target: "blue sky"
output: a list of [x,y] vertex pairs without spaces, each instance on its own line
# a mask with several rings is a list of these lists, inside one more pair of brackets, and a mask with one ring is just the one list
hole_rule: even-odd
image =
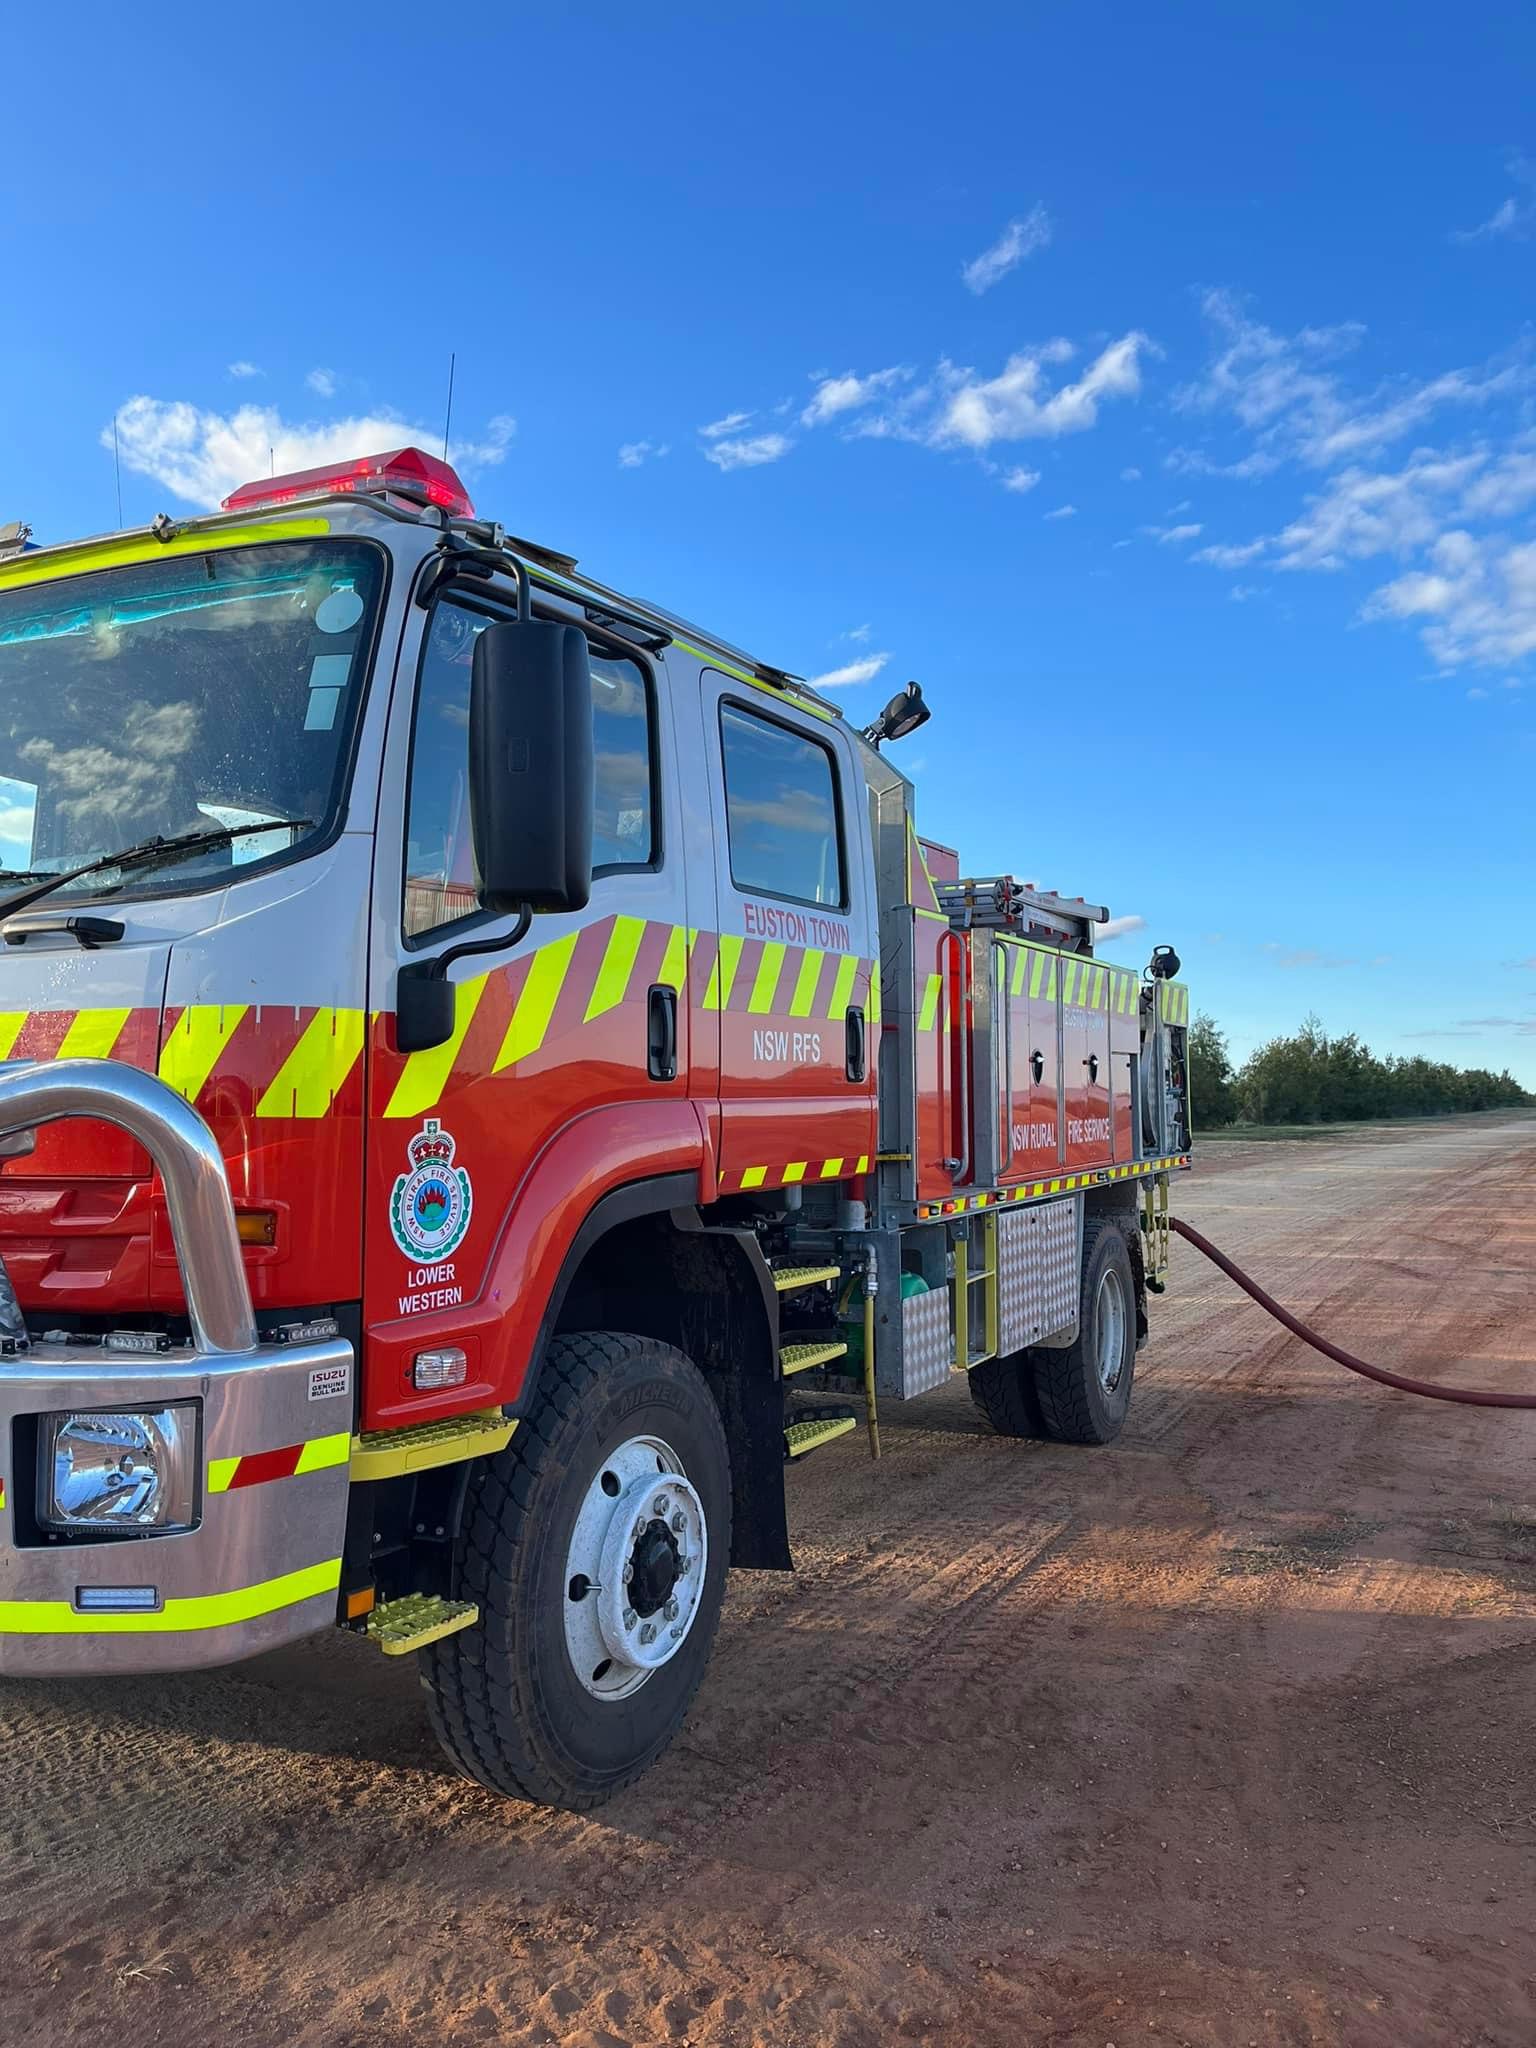
[[1407,7],[1084,6],[1069,9],[861,7],[570,9],[502,16],[377,5],[357,14],[277,5],[248,13],[23,10],[6,23],[7,203],[0,218],[0,509],[50,540],[117,524],[109,422],[119,416],[126,522],[213,501],[249,472],[441,434],[448,353],[457,351],[454,451],[481,509],[803,674],[869,676],[832,685],[860,721],[916,675],[936,715],[905,748],[930,834],[960,845],[970,872],[1010,871],[1146,920],[1114,948],[1127,961],[1166,939],[1240,1052],[1312,1011],[1378,1046],[1536,1074],[1536,334],[1536,19],[1525,6]]

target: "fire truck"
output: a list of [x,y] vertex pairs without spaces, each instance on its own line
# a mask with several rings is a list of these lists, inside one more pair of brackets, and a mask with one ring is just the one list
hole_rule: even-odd
[[966,1378],[982,1417],[1003,1436],[1107,1445],[1120,1431],[1167,1255],[1169,1176],[1189,1164],[1188,996],[1168,947],[1140,974],[1093,953],[1105,909],[1005,876],[974,877],[916,829],[913,788],[886,750],[929,714],[912,684],[863,732],[801,681],[479,516],[448,463],[412,448],[243,486],[215,513],[63,546],[0,542],[0,1673],[65,1677],[224,1665],[337,1624],[391,1655],[417,1651],[432,1724],[455,1764],[501,1794],[589,1808],[645,1770],[677,1730],[706,1668],[729,1568],[788,1569],[786,1466],[862,1431],[879,1455],[879,1408]]

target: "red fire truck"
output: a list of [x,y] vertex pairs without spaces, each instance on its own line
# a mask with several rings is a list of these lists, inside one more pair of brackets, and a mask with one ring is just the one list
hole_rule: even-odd
[[983,1416],[1002,1434],[1104,1444],[1119,1432],[1166,1256],[1169,1173],[1188,1164],[1187,995],[1166,947],[1143,976],[1093,956],[1103,909],[1001,876],[974,878],[915,831],[913,789],[884,750],[928,715],[913,684],[863,733],[799,681],[481,518],[445,463],[409,449],[237,489],[220,513],[59,547],[0,541],[0,1674],[126,1673],[228,1663],[337,1622],[392,1653],[419,1651],[432,1720],[452,1759],[498,1791],[580,1808],[638,1775],[675,1733],[706,1666],[728,1567],[787,1568],[785,1464],[864,1428],[878,1455],[878,1401],[906,1400],[964,1373]]

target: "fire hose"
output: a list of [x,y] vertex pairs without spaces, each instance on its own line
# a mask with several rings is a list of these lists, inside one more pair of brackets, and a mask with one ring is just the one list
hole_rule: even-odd
[[1353,1372],[1378,1383],[1413,1395],[1474,1406],[1536,1410],[1536,1393],[1518,1393],[1487,1389],[1448,1387],[1400,1375],[1364,1361],[1319,1335],[1272,1297],[1199,1232],[1178,1218],[1170,1217],[1169,1228],[1189,1242],[1284,1327],[1320,1353]]

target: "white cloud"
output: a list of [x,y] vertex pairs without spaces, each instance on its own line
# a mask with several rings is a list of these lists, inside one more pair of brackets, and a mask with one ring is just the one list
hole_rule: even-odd
[[[276,472],[287,473],[407,445],[440,446],[432,430],[384,411],[328,423],[289,423],[275,407],[242,406],[229,416],[203,411],[185,401],[165,401],[142,395],[129,399],[116,415],[121,461],[130,469],[153,478],[179,498],[211,509],[241,483]],[[491,420],[482,439],[452,444],[448,458],[457,468],[472,469],[501,463],[517,426],[509,415]],[[100,433],[101,444],[110,450],[113,441],[111,424]]]
[[911,378],[912,370],[902,366],[893,366],[861,377],[851,372],[821,379],[811,401],[801,413],[801,423],[808,427],[822,424],[842,414],[861,408],[883,392]]
[[1265,552],[1269,544],[1267,540],[1261,538],[1246,544],[1211,544],[1192,555],[1192,560],[1224,568],[1240,567],[1252,562]]
[[1230,601],[1241,603],[1249,601],[1254,598],[1267,594],[1266,586],[1240,585],[1233,585],[1229,592]]
[[738,439],[717,439],[702,451],[706,459],[723,472],[775,462],[788,452],[793,444],[788,437],[779,433],[769,433],[760,436]]
[[670,453],[670,444],[654,444],[646,439],[621,445],[618,451],[618,464],[624,468],[639,468],[648,460],[660,460]]
[[865,643],[870,639],[872,627],[867,621],[856,628],[850,629],[838,637],[857,643]]
[[1139,913],[1111,918],[1092,929],[1095,948],[1105,944],[1136,933],[1145,929],[1147,920]]
[[1045,520],[1062,520],[1077,516],[1077,507],[1070,503],[1065,503],[1042,515]]
[[1002,479],[1003,488],[1013,493],[1024,493],[1033,489],[1041,479],[1041,472],[1020,466],[1007,470]]
[[328,368],[316,367],[307,372],[305,382],[307,387],[321,397],[330,398],[334,396],[337,386],[336,373]]
[[822,690],[859,685],[869,682],[885,668],[891,658],[887,652],[877,652],[808,679],[812,688]]
[[699,433],[707,439],[716,439],[734,433],[749,422],[754,415],[751,411],[734,411],[698,429]]
[[1037,203],[1027,215],[1011,220],[996,241],[984,252],[962,267],[961,276],[967,288],[975,295],[983,294],[1030,256],[1049,244],[1053,233],[1053,225],[1043,205]]
[[978,380],[973,371],[946,369],[946,379],[953,387],[931,437],[939,445],[961,444],[981,451],[996,441],[1058,436],[1094,427],[1102,400],[1136,395],[1140,389],[1139,354],[1149,346],[1146,336],[1134,330],[1107,346],[1076,381],[1048,390],[1045,369],[1068,360],[1075,351],[1062,339],[1013,355],[996,378]]
[[1140,481],[1142,477],[1142,471],[1136,467],[1126,467],[1120,471],[1120,480],[1124,482],[1131,482]]
[[256,364],[248,360],[242,359],[230,363],[227,367],[228,376],[243,380],[262,376],[266,373]]
[[1461,529],[1442,533],[1429,552],[1430,568],[1407,573],[1379,589],[1365,606],[1365,617],[1427,620],[1421,635],[1429,651],[1443,667],[1506,664],[1536,653],[1536,542],[1510,543],[1505,536],[1475,536]]
[[1204,529],[1201,523],[1184,523],[1166,527],[1152,525],[1141,527],[1143,535],[1156,539],[1160,545],[1180,544],[1198,537]]
[[1178,391],[1174,402],[1188,412],[1227,412],[1256,436],[1253,449],[1236,461],[1216,461],[1198,450],[1175,449],[1166,460],[1171,469],[1233,477],[1252,477],[1270,473],[1287,458],[1325,468],[1395,441],[1445,407],[1480,407],[1528,388],[1533,378],[1529,364],[1520,360],[1478,370],[1453,369],[1417,383],[1391,382],[1362,395],[1349,393],[1333,365],[1357,348],[1366,330],[1358,323],[1303,328],[1286,337],[1249,316],[1235,293],[1213,289],[1202,296],[1202,308],[1217,337],[1218,349],[1201,380]]
[[1506,160],[1509,176],[1525,188],[1527,196],[1521,198],[1511,194],[1504,199],[1489,218],[1470,230],[1453,231],[1451,239],[1464,245],[1505,237],[1524,238],[1536,227],[1536,165],[1516,152]]

